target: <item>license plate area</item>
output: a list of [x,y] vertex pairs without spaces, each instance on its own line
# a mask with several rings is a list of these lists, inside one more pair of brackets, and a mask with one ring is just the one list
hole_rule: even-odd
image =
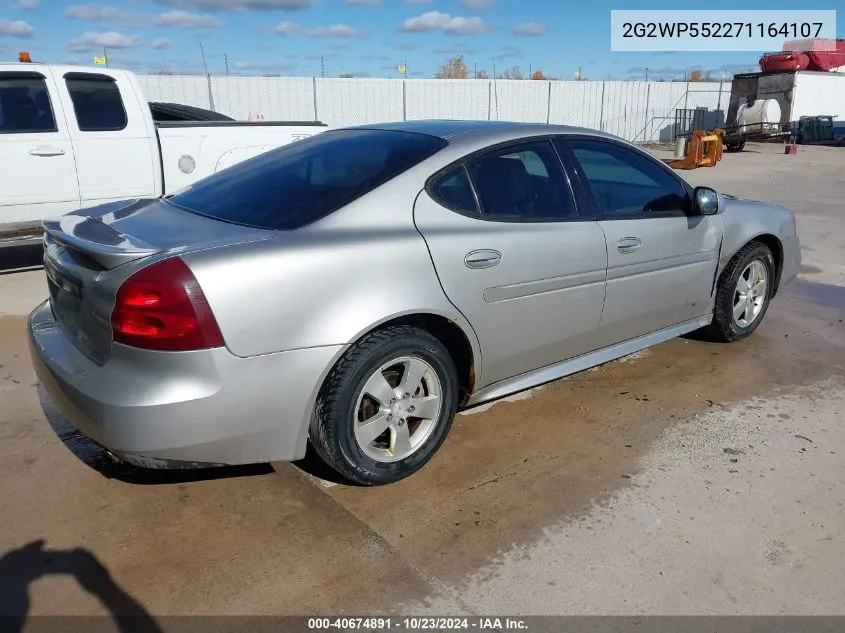
[[54,316],[58,322],[74,333],[78,333],[81,325],[80,321],[83,298],[83,286],[82,281],[66,271],[60,270],[49,258],[45,258],[44,267],[47,279],[51,305]]

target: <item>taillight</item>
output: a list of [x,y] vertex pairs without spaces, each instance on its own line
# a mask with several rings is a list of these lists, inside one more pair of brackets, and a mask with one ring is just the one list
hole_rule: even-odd
[[156,350],[179,351],[197,350],[223,346],[224,342],[220,330],[206,299],[194,275],[181,259],[175,257],[162,260],[138,271],[126,280],[119,288],[111,318],[114,341],[136,347]]

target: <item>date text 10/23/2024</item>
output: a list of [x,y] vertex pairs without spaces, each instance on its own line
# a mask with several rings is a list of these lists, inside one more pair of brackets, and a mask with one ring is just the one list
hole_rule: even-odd
[[308,630],[347,631],[387,631],[392,630],[435,631],[458,630],[496,631],[513,630],[524,630],[528,628],[526,622],[522,618],[502,617],[422,617],[391,617],[325,618],[309,618],[307,624]]

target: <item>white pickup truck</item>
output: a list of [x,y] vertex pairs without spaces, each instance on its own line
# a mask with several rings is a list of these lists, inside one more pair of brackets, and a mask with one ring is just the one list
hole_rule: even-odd
[[[20,239],[39,234],[41,220],[58,216],[78,208],[122,199],[153,198],[174,192],[210,174],[255,155],[328,129],[321,122],[238,122],[208,111],[169,104],[149,104],[144,97],[137,78],[129,71],[27,63],[0,63],[0,240]],[[183,120],[193,118],[222,120]]]

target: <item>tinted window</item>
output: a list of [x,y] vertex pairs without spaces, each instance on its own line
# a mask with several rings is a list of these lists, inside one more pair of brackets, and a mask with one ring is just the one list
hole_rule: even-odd
[[46,84],[43,78],[35,76],[18,75],[0,75],[0,133],[23,133],[56,132],[55,121]]
[[474,214],[478,213],[477,203],[465,167],[461,166],[445,175],[433,186],[431,191],[435,199],[446,206],[456,210]]
[[80,131],[116,131],[124,129],[127,124],[126,114],[118,87],[113,79],[104,75],[92,75],[71,73],[65,76],[66,83],[73,105],[77,124]]
[[482,215],[501,219],[545,221],[565,219],[576,215],[570,191],[557,155],[549,141],[534,141],[528,143],[501,148],[471,159],[466,163],[480,200]]
[[572,140],[567,142],[585,175],[598,207],[600,213],[608,217],[645,217],[656,214],[683,214],[686,208],[686,191],[680,182],[667,171],[635,151],[612,143],[584,140]]
[[267,229],[290,230],[306,225],[346,205],[421,161],[446,145],[442,139],[421,134],[376,130],[339,130],[324,132],[244,161],[198,182],[169,198],[173,204],[198,214],[228,222]]

